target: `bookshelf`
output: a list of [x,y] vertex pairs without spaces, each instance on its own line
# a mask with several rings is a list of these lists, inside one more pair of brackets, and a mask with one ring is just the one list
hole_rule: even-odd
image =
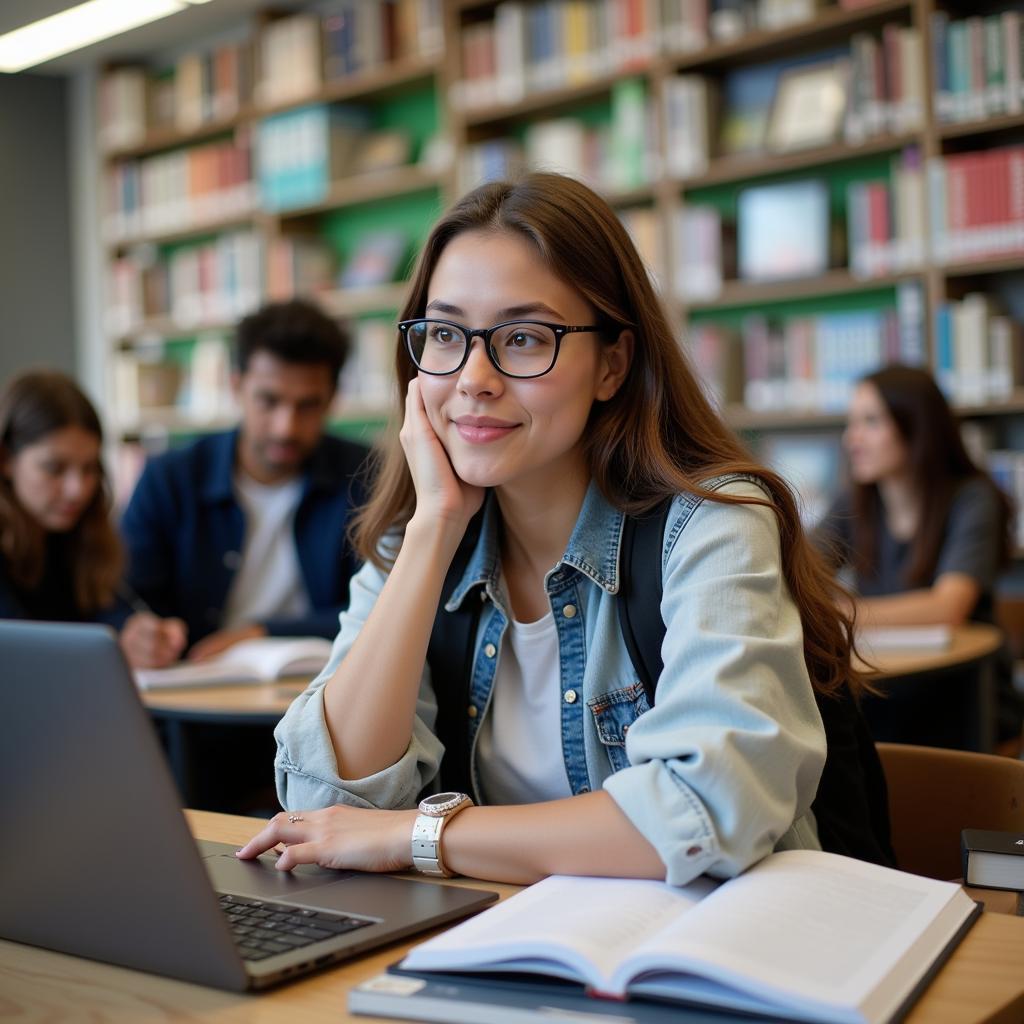
[[[295,266],[312,266],[312,280],[262,281],[260,297],[297,289],[313,293],[333,314],[367,327],[367,346],[380,341],[402,300],[408,260],[440,208],[475,181],[536,163],[588,177],[610,199],[635,237],[685,345],[722,344],[728,351],[697,355],[697,365],[714,365],[715,387],[730,422],[747,433],[837,431],[843,421],[841,387],[819,408],[812,388],[799,392],[811,407],[751,408],[743,402],[751,343],[743,328],[752,316],[777,344],[807,344],[807,332],[853,330],[864,359],[847,367],[848,380],[888,355],[918,358],[950,381],[970,363],[943,332],[950,324],[987,324],[1017,352],[1024,305],[1014,297],[1024,276],[1024,231],[974,232],[937,199],[939,186],[962,188],[977,153],[1006,152],[984,171],[995,195],[1024,142],[1024,93],[1019,53],[1012,58],[1010,42],[1022,38],[1022,18],[992,5],[979,13],[957,0],[893,0],[819,4],[796,0],[743,0],[721,18],[702,0],[588,0],[539,4],[477,0],[401,0],[390,7],[399,24],[427,23],[426,45],[402,49],[330,77],[323,68],[301,94],[276,99],[257,88],[270,48],[292,30],[270,14],[256,18],[235,61],[249,64],[249,87],[185,127],[145,119],[104,150],[103,171],[206,147],[236,145],[247,153],[252,173],[262,125],[312,107],[369,110],[367,131],[405,130],[415,136],[409,157],[390,167],[330,174],[317,198],[276,208],[258,188],[231,210],[216,202],[190,224],[164,224],[107,241],[109,264],[141,251],[148,260],[174,259],[179,249],[242,233],[260,246],[264,280],[283,246]],[[818,178],[829,186],[830,235],[824,264],[813,275],[773,281],[743,280],[735,265],[737,198],[744,189]],[[777,83],[794,67],[829,59],[847,67],[851,112],[827,141],[790,151],[745,145],[743,132],[765,129]],[[236,311],[212,308],[182,324],[166,310],[144,309],[109,333],[113,357],[202,337],[226,336]],[[970,392],[958,401],[965,416],[985,423],[997,448],[1019,448],[1024,412],[1021,367],[1015,362],[989,395]],[[373,225],[406,230],[410,245],[389,281],[341,290],[337,273]],[[679,241],[688,217],[701,210],[719,224],[716,248],[695,255],[718,272],[693,295],[679,286],[690,265]],[[204,427],[179,410],[153,407],[123,426],[126,437]],[[361,431],[383,408],[379,379],[370,399],[351,381],[345,400]],[[322,39],[325,56],[336,53],[312,2],[293,31]],[[1001,59],[984,66],[986,31],[994,39],[1005,33]],[[128,108],[140,106],[130,81],[107,85]],[[766,81],[754,109],[744,108],[745,81]],[[317,245],[331,251],[336,266],[317,276]],[[371,376],[385,372],[367,349],[360,355]],[[850,239],[874,249],[853,262]],[[968,237],[966,246],[936,244],[941,226],[945,239]]]

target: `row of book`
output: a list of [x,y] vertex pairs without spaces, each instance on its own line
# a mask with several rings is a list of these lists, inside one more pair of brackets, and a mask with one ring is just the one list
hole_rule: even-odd
[[854,276],[867,279],[921,269],[927,258],[926,183],[924,166],[919,149],[909,147],[892,160],[889,179],[855,182],[848,185],[846,213],[849,268]]
[[773,317],[761,314],[745,316],[738,330],[720,322],[704,321],[691,325],[685,336],[685,347],[698,374],[714,400],[724,408],[741,402],[754,412],[804,411],[808,412],[845,412],[855,383],[867,373],[890,361],[925,366],[924,304],[921,286],[911,283],[899,286],[896,307],[869,310]]
[[178,248],[161,258],[152,247],[144,247],[130,255],[112,261],[110,269],[110,292],[107,308],[107,330],[115,337],[145,329],[146,323],[157,319],[171,321],[177,329],[185,331],[211,324],[229,323],[257,306],[263,292],[263,254],[261,237],[253,231],[227,232],[209,243]]
[[935,377],[952,402],[961,405],[979,404],[1011,398],[1017,387],[1024,385],[1024,339],[1020,326],[1001,310],[990,295],[983,293],[970,293],[961,300],[941,304],[935,314]]
[[459,167],[460,186],[464,191],[487,181],[501,179],[522,169],[558,171],[583,180],[599,191],[612,194],[642,187],[652,181],[656,168],[653,113],[646,102],[646,87],[641,79],[625,78],[616,83],[612,91],[609,120],[594,125],[573,117],[552,118],[529,123],[520,139],[513,137],[491,139],[467,146]]
[[933,12],[931,22],[931,35],[936,117],[943,122],[952,123],[1021,112],[1024,99],[1024,63],[1021,56],[1024,45],[1020,10],[1007,10],[982,16],[954,19],[945,11]]
[[1012,146],[980,152],[952,154],[928,162],[929,217],[932,231],[933,256],[937,262],[952,263],[1024,253],[1024,146]]
[[[771,147],[766,133],[771,106],[787,68],[783,64],[736,71],[721,80],[694,74],[668,75],[663,84],[665,139],[665,175],[684,180],[704,174],[715,156],[757,152]],[[880,39],[862,32],[851,39],[849,57],[838,60],[839,73],[845,80],[847,99],[842,131],[846,141],[854,145],[881,134],[910,132],[920,127],[923,114],[922,44],[918,30],[890,23],[883,28]]]
[[325,85],[409,58],[437,56],[443,49],[442,0],[335,0],[321,11],[292,14],[262,24],[253,40],[236,41],[181,56],[167,72],[134,65],[112,69],[103,76],[99,90],[100,141],[108,152],[141,144],[151,132],[170,128],[185,132],[227,119],[252,108],[300,101],[316,94]]
[[255,209],[257,196],[252,179],[249,133],[239,130],[230,140],[208,143],[134,160],[118,162],[107,170],[107,195],[104,234],[111,243],[126,243],[156,233],[196,228],[249,214]]
[[496,5],[492,18],[467,23],[461,33],[462,78],[452,89],[452,104],[465,109],[516,102],[529,93],[570,86],[633,68],[643,68],[656,54],[679,55],[701,50],[712,41],[733,41],[752,31],[777,29],[813,19],[821,8],[817,0],[746,0],[727,3],[696,0],[549,0],[543,2],[505,1]]

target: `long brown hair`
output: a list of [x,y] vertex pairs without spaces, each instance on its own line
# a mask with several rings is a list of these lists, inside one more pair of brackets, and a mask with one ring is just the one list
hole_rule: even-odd
[[[12,379],[0,395],[0,458],[4,461],[54,432],[69,427],[78,427],[102,441],[102,429],[97,414],[85,394],[66,375],[53,371],[29,371]],[[93,498],[69,534],[75,604],[84,615],[96,611],[112,603],[123,564],[122,546],[111,522],[111,502],[105,476],[100,466],[100,483]],[[6,474],[0,473],[0,554],[6,562],[12,581],[24,590],[36,586],[44,575],[46,554],[46,532],[21,505]]]
[[[1007,564],[1012,548],[1012,508],[1008,499],[985,471],[976,465],[965,448],[956,417],[931,374],[922,369],[894,363],[860,379],[877,390],[908,451],[909,473],[916,493],[927,496],[927,515],[922,516],[911,544],[904,582],[909,589],[930,586],[946,532],[949,512],[957,489],[968,479],[983,479],[992,489],[1000,507],[1001,519],[998,535],[992,539],[999,547],[999,564]],[[852,490],[855,567],[862,575],[874,573],[880,545],[879,526],[882,516],[882,501],[877,484],[855,484]]]
[[[818,691],[832,694],[846,682],[856,694],[863,682],[850,663],[853,620],[836,606],[842,592],[802,530],[795,499],[788,485],[776,474],[757,464],[710,404],[677,343],[644,266],[619,218],[599,196],[578,181],[554,174],[534,173],[516,181],[484,184],[458,201],[434,227],[417,262],[402,319],[423,317],[431,278],[444,247],[456,236],[468,231],[506,231],[528,239],[553,273],[584,296],[596,311],[608,341],[627,328],[636,336],[632,362],[625,381],[611,401],[593,404],[584,440],[588,469],[599,488],[615,507],[632,514],[648,511],[665,498],[684,491],[715,502],[763,504],[773,509],[779,523],[784,574],[803,621],[805,657],[813,684]],[[354,536],[361,555],[384,567],[378,547],[388,529],[405,526],[414,510],[415,491],[397,435],[402,418],[401,389],[371,497],[355,523]],[[702,481],[727,472],[756,476],[770,497],[759,499],[725,495],[703,488]],[[399,339],[395,345],[398,383],[405,386],[417,372]]]

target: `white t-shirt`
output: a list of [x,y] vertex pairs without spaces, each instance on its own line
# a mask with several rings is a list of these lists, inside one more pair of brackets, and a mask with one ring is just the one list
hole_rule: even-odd
[[561,687],[558,636],[553,613],[531,623],[509,622],[496,669],[490,708],[478,736],[478,773],[482,795],[487,803],[503,805],[546,801],[572,795],[563,758],[561,727]]
[[245,532],[239,567],[229,592],[224,618],[224,629],[278,617],[297,617],[308,613],[310,604],[298,561],[294,540],[294,518],[301,496],[303,481],[298,479],[282,484],[262,485],[240,471],[234,477],[234,489],[245,520]]

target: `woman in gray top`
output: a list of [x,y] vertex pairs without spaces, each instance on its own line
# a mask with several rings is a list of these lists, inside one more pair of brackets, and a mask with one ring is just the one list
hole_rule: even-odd
[[[854,392],[843,440],[849,459],[851,489],[837,500],[818,530],[819,542],[830,551],[836,565],[851,570],[856,593],[858,622],[863,626],[884,625],[962,624],[967,621],[993,622],[995,578],[1010,556],[1010,502],[965,450],[955,416],[930,374],[918,368],[892,364],[863,378]],[[904,680],[886,701],[871,701],[867,713],[877,739],[962,747],[964,715],[959,702],[968,700],[974,678],[962,672],[946,677],[941,692],[927,679],[918,687]],[[1009,657],[1000,657],[998,738],[1008,740],[1021,734],[1021,708],[1012,688]]]

